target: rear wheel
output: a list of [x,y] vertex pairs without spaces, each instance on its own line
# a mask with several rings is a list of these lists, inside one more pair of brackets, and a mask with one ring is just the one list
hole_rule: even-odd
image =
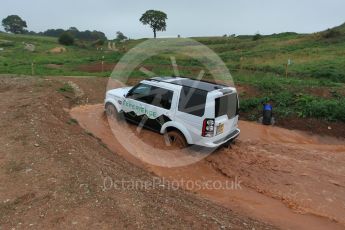
[[169,132],[166,134],[166,141],[169,146],[170,147],[174,149],[182,149],[187,147],[188,145],[188,144],[183,134],[178,131],[174,130]]

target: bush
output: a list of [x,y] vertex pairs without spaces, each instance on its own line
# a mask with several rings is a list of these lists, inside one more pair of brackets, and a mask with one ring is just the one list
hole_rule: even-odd
[[250,98],[248,99],[240,99],[240,111],[245,113],[250,112],[255,109],[259,108],[264,100],[263,98]]
[[256,41],[262,38],[261,34],[257,33],[259,34],[255,34],[253,37],[253,41]]
[[282,92],[270,96],[254,98],[240,99],[240,112],[245,113],[248,119],[253,119],[250,117],[259,114],[262,110],[262,103],[265,102],[270,101],[273,103],[273,107],[274,113],[276,118],[282,118],[292,116],[297,116],[303,118],[311,118],[324,119],[330,121],[340,121],[345,122],[345,99],[341,98],[329,99],[322,98],[306,94],[295,94],[288,92]]
[[273,94],[281,92],[282,88],[282,87],[279,82],[273,80],[267,79],[262,79],[261,81],[257,81],[256,83],[256,87],[261,91],[266,93],[267,94]]
[[76,40],[74,43],[74,45],[80,48],[84,49],[88,47],[86,42],[81,40]]
[[16,44],[14,42],[10,41],[6,41],[8,40],[4,41],[0,41],[0,46],[3,47],[12,47]]
[[105,40],[99,39],[95,41],[92,43],[93,48],[94,47],[96,47],[103,46],[105,44]]
[[74,43],[74,38],[70,33],[66,32],[65,32],[61,34],[58,40],[60,44],[65,45],[67,46],[75,44]]
[[327,39],[336,38],[341,36],[341,33],[338,31],[334,29],[329,29],[322,35],[323,37],[323,38]]
[[293,102],[292,107],[298,116],[303,118],[310,117],[324,119],[331,121],[345,121],[345,99],[326,99],[304,94],[300,94],[295,96],[295,100]]
[[118,31],[116,33],[116,40],[121,41],[129,39],[128,38],[128,37],[123,34],[122,32]]
[[73,90],[72,86],[66,83],[62,86],[62,87],[57,90],[62,93],[66,92],[71,93],[73,92]]

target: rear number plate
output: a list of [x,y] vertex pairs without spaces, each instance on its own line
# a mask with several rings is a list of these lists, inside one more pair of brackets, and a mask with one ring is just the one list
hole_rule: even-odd
[[224,124],[221,124],[218,126],[217,127],[216,135],[222,134],[224,131]]

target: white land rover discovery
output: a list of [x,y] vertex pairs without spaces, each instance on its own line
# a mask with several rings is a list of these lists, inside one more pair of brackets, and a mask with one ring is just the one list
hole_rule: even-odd
[[120,113],[129,121],[165,135],[171,145],[184,148],[189,145],[194,145],[214,148],[230,142],[239,136],[240,132],[238,128],[238,115],[239,105],[237,92],[235,88],[225,86],[208,82],[178,77],[157,77],[142,81],[137,85],[133,87],[120,88],[107,91],[105,101],[105,109],[108,116],[114,116],[119,117]]

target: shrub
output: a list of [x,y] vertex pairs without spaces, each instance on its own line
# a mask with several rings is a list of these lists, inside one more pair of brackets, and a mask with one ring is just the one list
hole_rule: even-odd
[[0,42],[0,46],[3,47],[12,47],[16,44],[12,41],[3,40],[1,41]]
[[65,32],[61,34],[58,40],[60,44],[65,45],[67,46],[75,44],[74,43],[74,38],[70,33],[66,32]]
[[95,41],[92,43],[93,48],[94,47],[103,46],[105,44],[105,40],[99,39]]
[[295,94],[288,92],[282,92],[280,93],[274,94],[269,97],[253,98],[244,99],[240,99],[240,110],[242,113],[246,113],[247,118],[251,120],[254,115],[262,111],[262,103],[264,102],[271,101],[273,104],[273,110],[276,118],[282,118],[290,116],[296,116],[304,118],[311,118],[324,119],[330,121],[341,121],[345,122],[345,99],[341,98],[331,99],[327,99],[301,93],[302,94]]
[[66,83],[62,86],[62,87],[57,90],[62,93],[66,92],[71,93],[73,92],[73,90],[72,86]]
[[87,43],[86,42],[81,40],[78,40],[74,42],[74,45],[80,48],[84,48],[83,49],[87,48]]
[[121,41],[129,39],[128,38],[128,37],[123,34],[122,32],[118,31],[116,33],[116,40]]
[[341,36],[341,33],[338,31],[334,29],[328,29],[325,33],[324,31],[323,38],[327,39],[336,38]]
[[298,116],[303,117],[310,117],[326,119],[330,121],[345,121],[345,100],[333,99],[328,99],[320,98],[309,95],[299,94],[296,99],[294,107],[296,112],[298,111]]
[[240,111],[246,113],[258,108],[260,106],[261,106],[264,99],[260,98],[250,98],[248,99],[240,99]]
[[261,34],[258,33],[253,36],[253,41],[256,41],[262,38]]
[[260,81],[258,81],[257,80],[256,85],[259,90],[268,94],[277,93],[281,92],[282,88],[279,82],[272,80],[268,79],[264,79]]

